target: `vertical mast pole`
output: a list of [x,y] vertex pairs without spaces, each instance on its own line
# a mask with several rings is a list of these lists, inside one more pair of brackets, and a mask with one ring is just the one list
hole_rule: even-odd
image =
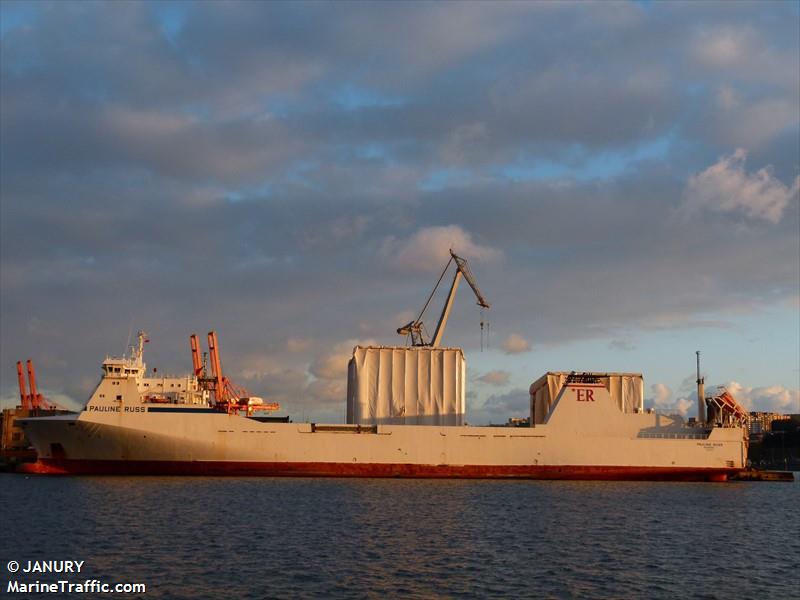
[[705,410],[704,387],[704,379],[700,373],[700,350],[696,351],[697,365],[697,411],[698,409],[697,420],[699,424],[705,424]]

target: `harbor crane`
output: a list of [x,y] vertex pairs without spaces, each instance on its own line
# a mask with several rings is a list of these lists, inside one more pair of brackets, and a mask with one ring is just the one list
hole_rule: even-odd
[[[489,309],[490,305],[483,296],[470,270],[467,260],[457,255],[450,249],[450,257],[440,277],[417,318],[403,326],[397,329],[397,333],[411,339],[411,346],[421,346],[436,347],[440,345],[462,275],[471,287],[477,299],[477,304],[483,309]],[[433,335],[430,341],[425,341],[424,328],[422,318],[451,263],[455,263],[456,271],[447,297]],[[485,323],[481,319],[481,334]]]
[[41,410],[48,411],[56,410],[59,407],[49,401],[37,390],[35,370],[32,360],[28,359],[26,365],[30,394],[26,389],[25,380],[22,361],[17,361],[16,365],[20,395],[22,409],[37,413]]

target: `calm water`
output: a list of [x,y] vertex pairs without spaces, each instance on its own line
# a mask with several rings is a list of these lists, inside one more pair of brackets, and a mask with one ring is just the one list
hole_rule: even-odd
[[[712,484],[295,479],[150,478],[118,477],[50,478],[0,475],[0,499],[4,514],[0,546],[3,594],[7,591],[7,560],[52,559],[85,559],[84,574],[69,581],[97,578],[108,582],[144,582],[149,587],[145,598],[286,598],[309,597],[376,598],[412,597],[661,598],[800,598],[800,484],[758,483]],[[19,576],[19,581],[47,580],[53,575]]]

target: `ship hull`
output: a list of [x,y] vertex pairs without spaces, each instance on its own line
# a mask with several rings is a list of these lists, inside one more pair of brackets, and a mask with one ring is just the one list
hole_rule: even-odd
[[39,462],[24,467],[25,472],[47,474],[217,475],[256,476],[625,480],[720,481],[744,468],[747,452],[743,428],[698,428],[685,426],[680,419],[660,415],[623,413],[602,389],[596,392],[597,399],[588,403],[581,387],[568,386],[547,422],[530,427],[497,427],[382,425],[368,426],[265,422],[243,416],[216,412],[210,409],[146,406],[99,411],[100,404],[75,415],[22,420],[22,427],[38,452]]
[[621,466],[592,466],[570,465],[551,466],[467,465],[369,464],[331,463],[325,462],[305,463],[214,461],[61,460],[54,459],[41,459],[35,463],[21,465],[19,472],[31,474],[62,475],[164,475],[221,476],[315,477],[457,479],[494,479],[644,481],[725,481],[740,470],[728,468]]

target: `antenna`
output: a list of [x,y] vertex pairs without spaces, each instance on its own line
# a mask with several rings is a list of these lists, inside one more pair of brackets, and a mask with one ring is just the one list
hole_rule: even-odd
[[133,317],[131,317],[131,321],[129,325],[129,331],[127,340],[123,354],[123,356],[125,356],[129,350],[131,345],[132,330],[133,324]]

